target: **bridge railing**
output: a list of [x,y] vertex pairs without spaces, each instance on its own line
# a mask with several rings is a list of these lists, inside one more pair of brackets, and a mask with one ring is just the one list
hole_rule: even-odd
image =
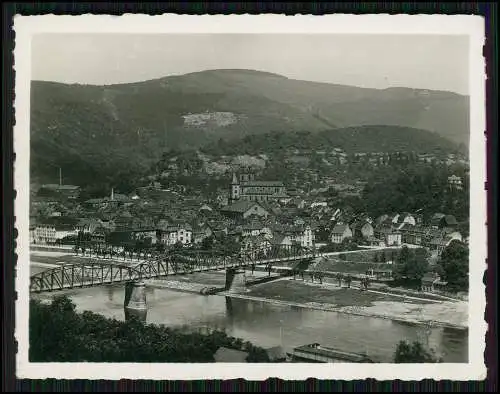
[[91,286],[157,277],[162,277],[174,274],[191,273],[198,271],[203,271],[223,269],[231,267],[242,267],[252,265],[267,264],[313,258],[315,253],[308,253],[299,255],[277,256],[270,256],[258,259],[247,256],[236,255],[226,256],[219,256],[204,254],[184,255],[178,252],[170,253],[147,256],[147,258],[134,264],[112,260],[105,261],[91,258],[85,262],[70,264],[65,264],[36,274],[31,277],[30,291],[36,292],[60,290],[68,288]]

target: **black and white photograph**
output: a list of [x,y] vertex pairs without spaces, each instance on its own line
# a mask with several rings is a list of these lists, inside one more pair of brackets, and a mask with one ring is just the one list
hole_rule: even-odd
[[398,16],[373,16],[373,26],[362,16],[325,23],[280,16],[265,19],[259,32],[259,15],[232,21],[224,32],[224,20],[204,26],[196,17],[169,24],[122,18],[47,16],[16,19],[16,210],[19,237],[16,288],[18,292],[16,335],[20,348],[18,365],[27,377],[130,378],[175,375],[167,364],[183,369],[182,378],[234,373],[239,377],[302,375],[344,378],[356,377],[479,378],[484,374],[484,287],[482,279],[486,264],[486,227],[483,28],[481,18],[451,18],[420,23],[418,14],[398,23]]

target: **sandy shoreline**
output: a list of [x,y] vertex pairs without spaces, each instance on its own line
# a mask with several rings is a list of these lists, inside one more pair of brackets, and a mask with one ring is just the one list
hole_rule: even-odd
[[[460,323],[440,321],[433,319],[428,319],[405,316],[399,316],[395,314],[391,314],[389,310],[394,310],[395,302],[382,302],[374,303],[375,305],[371,307],[360,307],[354,306],[340,307],[330,304],[312,302],[304,303],[300,303],[283,300],[279,300],[242,294],[222,292],[217,295],[263,302],[286,306],[294,306],[304,308],[362,316],[397,321],[410,324],[430,326],[431,327],[443,327],[461,330],[467,330],[468,326]],[[370,310],[371,308],[375,309],[372,313]]]

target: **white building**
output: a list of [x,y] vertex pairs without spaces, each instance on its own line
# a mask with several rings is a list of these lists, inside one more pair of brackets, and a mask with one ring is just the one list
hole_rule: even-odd
[[161,242],[168,246],[173,245],[180,243],[184,245],[189,245],[193,242],[192,235],[192,230],[191,226],[187,225],[179,225],[175,226],[169,226],[164,229],[160,230],[160,238]]

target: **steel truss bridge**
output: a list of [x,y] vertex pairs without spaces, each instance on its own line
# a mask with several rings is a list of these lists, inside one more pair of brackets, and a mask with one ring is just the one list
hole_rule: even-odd
[[314,250],[297,246],[291,248],[279,245],[266,248],[265,250],[254,250],[250,253],[243,255],[218,256],[212,253],[186,250],[172,251],[150,255],[144,261],[120,261],[116,259],[108,260],[90,257],[82,258],[83,262],[62,264],[58,267],[46,270],[31,276],[30,281],[30,292],[37,293],[54,291],[66,289],[98,286],[106,284],[121,283],[169,276],[211,271],[224,270],[231,268],[242,268],[259,265],[265,265],[269,268],[275,265],[286,263],[299,263],[305,261],[311,261],[315,256]]

